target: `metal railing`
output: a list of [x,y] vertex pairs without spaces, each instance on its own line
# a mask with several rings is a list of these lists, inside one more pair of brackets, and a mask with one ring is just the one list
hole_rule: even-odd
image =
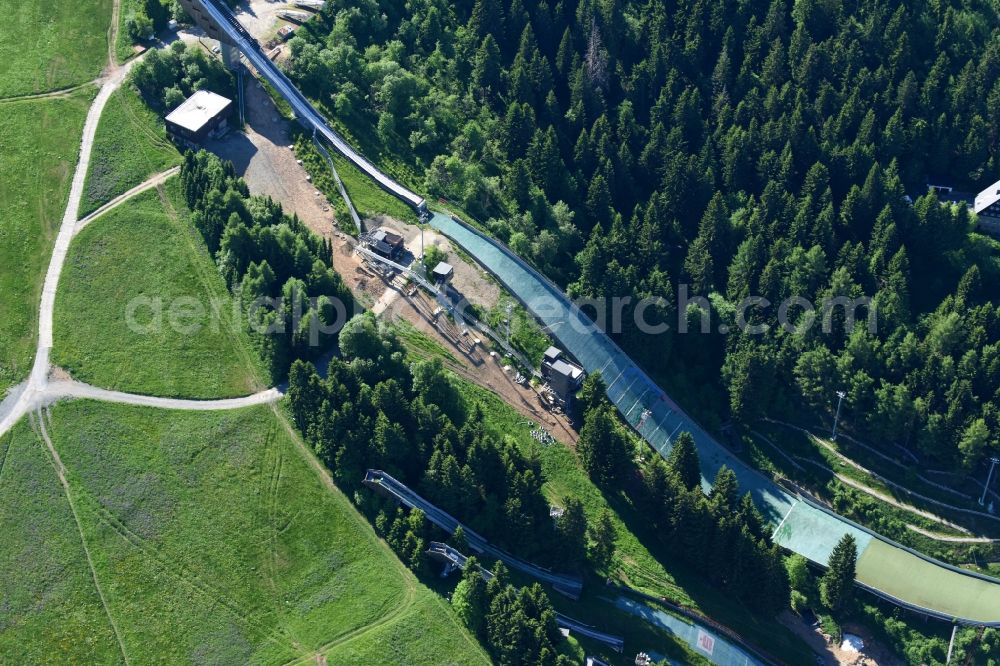
[[326,160],[334,178],[338,190],[346,205],[359,234],[364,233],[364,229],[361,220],[334,165],[333,160],[329,153],[316,136],[315,131],[312,136],[312,142],[320,153]]
[[428,520],[452,535],[460,525],[471,549],[500,561],[513,569],[552,585],[555,590],[573,599],[579,598],[583,584],[582,577],[554,573],[510,554],[492,545],[483,537],[447,513],[425,499],[384,471],[368,469],[363,480],[364,485],[385,494],[411,509],[416,508],[422,510]]
[[[618,653],[624,652],[624,639],[619,636],[599,631],[595,627],[560,613],[556,613],[556,620],[559,627],[608,645]],[[451,566],[464,570],[469,558],[456,549],[442,542],[430,542],[427,554]],[[488,581],[493,578],[492,572],[479,565],[479,571],[484,580]]]
[[339,133],[333,130],[298,89],[265,54],[256,40],[240,23],[224,3],[214,0],[192,0],[202,7],[207,15],[226,35],[229,41],[241,51],[257,70],[288,102],[301,121],[319,133],[342,155],[391,194],[397,197],[421,213],[426,212],[426,202],[424,198],[405,187],[379,169],[350,145]]

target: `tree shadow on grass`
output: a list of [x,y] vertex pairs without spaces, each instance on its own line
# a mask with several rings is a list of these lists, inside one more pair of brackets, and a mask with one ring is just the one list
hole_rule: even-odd
[[602,493],[611,509],[616,512],[627,528],[672,577],[673,581],[664,581],[651,572],[643,572],[637,568],[632,571],[634,578],[626,570],[627,583],[640,591],[660,597],[682,606],[689,606],[681,599],[670,588],[679,588],[697,605],[692,609],[730,628],[750,643],[790,663],[801,663],[812,659],[812,653],[806,644],[774,619],[761,617],[730,594],[716,587],[673,553],[638,507],[622,493],[609,493],[602,489]]

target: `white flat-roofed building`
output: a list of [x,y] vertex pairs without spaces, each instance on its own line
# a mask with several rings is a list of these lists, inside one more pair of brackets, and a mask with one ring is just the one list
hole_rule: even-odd
[[227,120],[232,104],[231,100],[207,90],[198,90],[166,117],[165,122],[168,134],[183,143],[193,145],[203,142],[206,138],[223,134],[228,129]]
[[997,181],[981,192],[976,196],[973,208],[977,216],[980,228],[995,234],[1000,234],[1000,181]]
[[454,274],[454,268],[449,264],[445,262],[439,262],[432,271],[432,276],[435,282],[439,284],[446,284],[450,282]]

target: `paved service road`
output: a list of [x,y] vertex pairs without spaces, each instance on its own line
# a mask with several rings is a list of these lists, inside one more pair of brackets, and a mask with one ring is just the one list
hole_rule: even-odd
[[48,383],[45,391],[42,395],[42,402],[48,403],[65,398],[90,399],[99,401],[175,410],[210,411],[229,410],[275,402],[281,399],[282,394],[278,389],[273,388],[240,398],[204,400],[178,399],[127,393],[99,388],[76,381],[54,381]]
[[39,314],[39,326],[36,352],[33,367],[28,380],[17,389],[17,399],[13,402],[6,400],[0,407],[0,436],[8,431],[23,416],[45,388],[50,367],[49,359],[53,341],[53,315],[55,296],[59,279],[77,223],[77,216],[98,123],[103,109],[111,95],[121,84],[130,66],[138,60],[134,60],[128,66],[117,69],[104,82],[89,110],[85,121],[78,162],[73,177],[67,204],[44,281]]

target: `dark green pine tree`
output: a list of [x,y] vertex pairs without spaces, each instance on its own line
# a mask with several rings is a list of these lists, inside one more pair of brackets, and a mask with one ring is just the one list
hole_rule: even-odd
[[511,103],[501,124],[500,143],[508,159],[512,161],[525,155],[528,146],[534,134],[536,127],[534,110],[527,104]]
[[288,403],[292,405],[294,418],[301,432],[308,432],[309,420],[319,413],[325,391],[325,385],[313,365],[307,361],[296,360],[292,365],[289,373],[287,395],[289,399]]
[[616,531],[609,511],[603,510],[597,521],[589,530],[590,545],[589,550],[589,557],[594,566],[599,570],[607,568],[611,563],[615,549]]
[[596,371],[586,376],[582,386],[576,396],[575,402],[578,409],[578,413],[582,416],[599,406],[606,398],[606,385],[600,371]]
[[473,8],[471,17],[469,21],[469,27],[477,36],[484,37],[491,34],[498,36],[502,40],[504,35],[503,12],[502,4],[497,0],[477,0]]
[[684,264],[684,269],[691,281],[691,293],[704,296],[714,291],[714,265],[709,245],[710,241],[700,234],[689,247]]
[[777,544],[768,545],[766,541],[762,540],[758,544],[762,560],[761,566],[763,575],[763,588],[764,592],[759,601],[758,607],[770,615],[776,615],[785,609],[789,607],[791,590],[788,571],[784,563],[784,558]]
[[492,34],[487,34],[483,39],[474,60],[471,85],[473,90],[480,100],[487,101],[493,101],[502,91],[502,71],[500,50]]
[[649,469],[645,476],[645,489],[647,502],[651,511],[658,512],[663,508],[666,502],[671,501],[676,493],[675,487],[676,481],[672,479],[667,464],[661,457],[657,456],[652,461]]
[[486,620],[487,634],[490,646],[499,663],[512,665],[526,662],[522,658],[531,651],[533,639],[516,590],[513,586],[508,584],[491,598]]
[[631,448],[627,437],[620,431],[610,404],[604,403],[586,414],[577,449],[584,467],[598,486],[608,487],[623,478],[631,461]]
[[740,501],[737,511],[741,522],[749,531],[754,538],[763,540],[769,544],[771,539],[770,532],[766,527],[763,517],[754,502],[749,492],[743,495]]
[[709,498],[713,512],[718,517],[731,515],[736,511],[738,500],[738,484],[735,473],[724,465],[717,472]]
[[591,182],[588,189],[585,208],[585,220],[590,228],[600,225],[607,225],[611,220],[613,210],[611,195],[607,181],[603,175],[597,174]]
[[482,575],[477,561],[474,556],[470,556],[466,564],[462,579],[456,587],[452,595],[452,604],[459,616],[474,635],[481,640],[486,639],[486,614],[488,605],[487,584]]
[[587,521],[583,506],[580,500],[572,497],[567,497],[563,499],[564,511],[557,521],[556,526],[559,537],[559,542],[565,563],[571,566],[576,566],[583,562],[586,555],[586,540],[588,528]]
[[716,256],[723,257],[724,241],[729,214],[722,194],[717,192],[712,198],[701,219],[697,236],[690,246],[683,268],[692,281],[691,290],[693,294],[706,295],[716,289]]
[[685,488],[689,490],[699,487],[701,481],[700,464],[693,437],[689,432],[682,432],[675,440],[668,458],[668,466],[671,471]]
[[853,586],[856,572],[857,552],[856,542],[852,534],[845,534],[834,548],[830,557],[826,573],[822,576],[820,586],[822,602],[833,612],[839,612],[847,606],[853,596]]

